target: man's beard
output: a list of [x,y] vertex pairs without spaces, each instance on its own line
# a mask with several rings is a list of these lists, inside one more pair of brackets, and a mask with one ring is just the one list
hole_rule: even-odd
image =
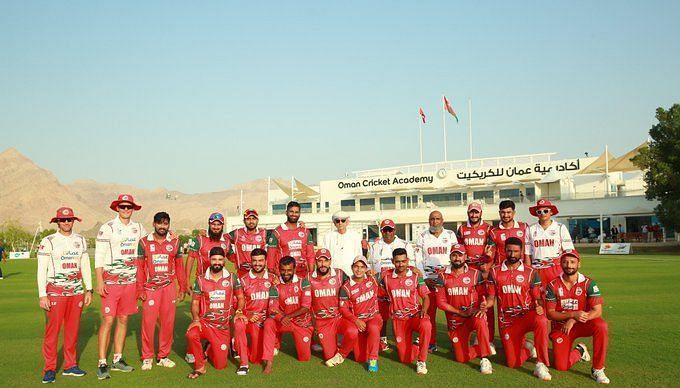
[[167,235],[168,231],[167,229],[155,229],[155,233],[159,236],[164,237]]
[[329,271],[329,267],[319,267],[318,266],[317,271],[320,275],[326,275]]
[[289,275],[281,275],[282,280],[286,283],[290,282],[293,277],[293,274]]
[[506,259],[510,264],[514,264],[518,262],[520,259],[521,258],[509,257],[509,255]]
[[211,265],[210,268],[211,272],[214,273],[218,273],[222,271],[223,270],[223,266],[221,265]]
[[574,268],[575,269],[563,269],[563,272],[568,275],[574,275],[578,270]]
[[222,234],[222,230],[221,230],[218,232],[213,232],[212,229],[208,229],[208,235],[211,240],[218,240],[221,238]]
[[443,230],[443,226],[430,226],[429,229],[430,232],[433,233],[441,232]]
[[459,269],[465,265],[465,263],[463,262],[458,263],[456,262],[452,262],[451,264],[453,269]]
[[266,267],[262,266],[260,268],[259,266],[259,270],[257,267],[252,267],[253,272],[256,273],[262,273]]
[[299,215],[298,217],[287,217],[287,222],[293,224],[293,223],[297,223],[299,219]]

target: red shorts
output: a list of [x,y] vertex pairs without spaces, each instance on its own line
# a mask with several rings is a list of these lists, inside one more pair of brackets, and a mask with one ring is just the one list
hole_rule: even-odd
[[138,308],[136,294],[136,284],[127,284],[123,285],[117,284],[107,284],[106,287],[107,292],[106,296],[101,298],[101,310],[103,316],[126,316],[134,314],[138,312]]

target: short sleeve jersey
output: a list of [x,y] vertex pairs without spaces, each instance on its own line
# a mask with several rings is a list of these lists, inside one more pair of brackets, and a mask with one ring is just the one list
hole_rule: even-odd
[[223,270],[221,278],[215,281],[210,276],[210,270],[208,269],[203,276],[197,278],[194,285],[193,298],[200,301],[200,317],[202,324],[222,330],[229,330],[229,325],[232,314],[233,298],[242,292],[238,279],[227,270]]
[[[290,283],[284,283],[282,278],[278,284],[270,288],[269,293],[269,313],[272,318],[281,318],[283,315],[292,313],[302,307],[311,308],[311,291],[309,281],[305,278],[299,278],[295,274]],[[295,324],[301,327],[307,327],[311,326],[311,314],[309,312],[296,316],[291,321]]]
[[[595,306],[603,303],[603,301],[599,287],[592,279],[579,273],[577,279],[577,283],[568,289],[561,276],[554,279],[548,284],[546,292],[546,309],[553,309],[558,312],[581,311],[588,311]],[[551,321],[553,329],[561,328],[564,322],[560,321]]]
[[101,226],[96,241],[97,247],[101,244],[106,245],[106,249],[100,251],[107,252],[104,258],[95,257],[95,262],[103,264],[103,279],[106,284],[133,284],[136,282],[138,243],[141,238],[147,235],[146,231],[142,225],[136,222],[131,221],[125,226],[118,217]]
[[522,258],[526,255],[531,253],[531,249],[529,245],[528,232],[528,225],[523,222],[519,222],[515,221],[513,226],[509,228],[504,228],[501,223],[497,226],[492,228],[490,233],[491,239],[496,247],[494,261],[494,265],[499,265],[504,262],[506,258],[505,249],[505,242],[508,238],[513,237],[519,238],[524,244],[524,254]]
[[341,308],[347,306],[357,319],[370,319],[378,313],[378,285],[375,279],[368,277],[364,281],[356,282],[351,278],[344,284],[340,290],[340,302]]
[[523,316],[526,312],[535,307],[535,299],[539,294],[541,282],[537,271],[530,267],[526,266],[522,263],[515,269],[508,267],[504,261],[500,266],[492,268],[487,279],[489,286],[488,291],[490,295],[495,295],[498,301],[499,321],[504,328],[504,322],[509,322],[513,318]]
[[335,318],[340,315],[339,306],[339,291],[347,277],[341,269],[330,268],[328,276],[324,277],[320,277],[316,271],[312,272],[307,278],[311,286],[312,296],[312,300],[311,309],[315,319],[319,320]]
[[[149,234],[146,238],[141,239],[138,245],[138,255],[145,274],[145,279],[141,279],[144,289],[154,291],[172,284],[178,276],[178,270],[185,271],[181,262],[178,266],[178,260],[182,260],[179,248],[179,243],[178,239],[171,239],[169,235],[162,243],[155,241],[153,234]],[[184,273],[181,273],[182,279],[184,279]],[[177,268],[181,265],[180,269]]]
[[450,263],[449,253],[452,245],[458,242],[457,238],[454,232],[450,230],[444,229],[439,236],[435,236],[428,229],[421,233],[416,242],[416,256],[421,258],[425,277],[429,279],[436,279],[438,275],[437,273]]
[[231,243],[228,234],[223,234],[219,240],[214,240],[206,236],[198,236],[190,239],[188,248],[189,252],[189,256],[197,260],[196,271],[196,275],[197,277],[203,274],[210,266],[210,258],[209,253],[212,248],[216,247],[220,247],[225,250],[225,253],[228,253],[230,248]]
[[267,234],[266,229],[258,228],[253,233],[249,233],[245,227],[244,227],[233,230],[229,234],[229,239],[231,243],[229,254],[230,258],[234,263],[238,271],[242,275],[251,270],[251,253],[255,248],[267,249]]
[[478,226],[473,226],[468,222],[463,224],[458,227],[457,234],[458,242],[464,244],[467,256],[471,258],[478,257],[484,255],[486,246],[491,246],[495,245],[491,237],[491,225],[481,221]]
[[47,281],[45,290],[47,296],[66,296],[79,295],[84,293],[83,281],[81,269],[81,259],[83,255],[88,255],[86,241],[81,235],[73,233],[69,236],[64,236],[57,232],[42,239],[37,254],[38,260],[43,260],[47,262]]
[[257,317],[256,323],[260,326],[262,326],[267,315],[269,300],[269,291],[274,281],[274,276],[265,269],[263,276],[259,277],[251,270],[239,278],[245,301],[244,313],[249,320],[253,317]]
[[531,249],[532,261],[532,267],[537,269],[555,266],[559,266],[559,257],[564,250],[569,250],[574,249],[573,241],[567,228],[564,224],[554,221],[552,221],[551,225],[545,229],[538,223],[532,224],[529,228],[529,244]]
[[425,284],[424,279],[409,269],[404,276],[400,276],[392,268],[382,273],[380,279],[380,284],[387,294],[390,302],[390,310],[394,319],[402,320],[406,320],[418,314],[422,308],[419,298],[431,293]]

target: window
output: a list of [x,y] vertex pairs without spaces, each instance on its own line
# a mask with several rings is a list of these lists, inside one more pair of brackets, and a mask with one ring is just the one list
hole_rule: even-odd
[[518,189],[504,189],[499,191],[499,194],[500,198],[505,199],[510,199],[514,200],[519,199],[520,195],[520,190]]
[[530,187],[526,188],[526,199],[531,202],[532,202],[536,201],[535,188],[536,187]]
[[441,194],[435,194],[423,195],[423,202],[427,203],[432,202],[435,206],[440,207],[450,207],[462,205],[463,201],[467,199],[467,193],[443,193]]
[[396,202],[395,197],[382,197],[384,198],[380,198],[380,209],[383,210],[392,210],[396,208]]
[[401,196],[400,199],[401,208],[404,209],[417,208],[418,206],[418,197],[417,195],[413,195],[411,196]]
[[273,204],[272,206],[272,210],[273,214],[285,214],[286,208],[286,204]]
[[356,211],[356,204],[355,200],[351,199],[352,200],[341,200],[341,210],[343,211],[347,211],[352,212]]
[[473,193],[473,199],[476,200],[481,201],[488,204],[493,203],[494,195],[493,191],[491,190],[487,190],[489,191],[477,191]]
[[360,211],[371,211],[375,210],[375,198],[362,198],[364,199],[360,199]]
[[308,203],[300,203],[301,208],[300,211],[302,213],[312,213],[312,203],[310,202],[306,202]]

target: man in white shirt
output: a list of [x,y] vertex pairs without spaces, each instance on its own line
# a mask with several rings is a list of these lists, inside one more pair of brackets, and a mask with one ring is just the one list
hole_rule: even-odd
[[47,318],[42,352],[45,362],[43,383],[55,382],[57,361],[58,339],[61,326],[64,326],[63,344],[64,362],[63,376],[83,376],[87,373],[77,366],[76,348],[83,305],[88,306],[92,299],[92,285],[90,263],[85,237],[72,232],[74,221],[81,221],[69,207],[62,207],[57,210],[56,216],[51,219],[50,223],[57,223],[58,231],[42,239],[37,254],[38,261],[37,280],[40,307],[47,312]]
[[350,221],[349,214],[343,211],[338,211],[332,215],[332,220],[337,230],[327,232],[324,236],[321,246],[330,251],[334,268],[342,269],[345,274],[352,274],[351,268],[354,258],[362,255],[361,235],[354,230],[348,230],[348,226]]

